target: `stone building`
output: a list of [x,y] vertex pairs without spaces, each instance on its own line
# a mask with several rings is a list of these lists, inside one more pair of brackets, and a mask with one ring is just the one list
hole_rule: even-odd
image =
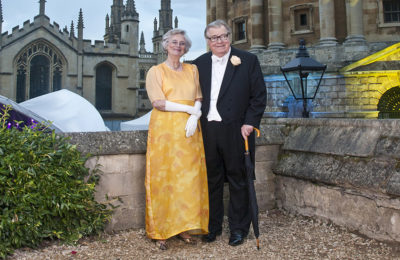
[[[304,39],[310,56],[322,63],[328,65],[327,72],[315,99],[309,104],[312,111],[311,116],[316,117],[377,117],[379,113],[378,105],[386,91],[399,86],[400,68],[399,50],[400,32],[400,1],[395,0],[237,0],[207,0],[207,23],[216,19],[225,19],[233,29],[232,38],[233,46],[256,53],[260,60],[263,70],[268,91],[268,101],[267,114],[274,117],[284,117],[295,113],[290,112],[291,108],[296,107],[298,102],[294,100],[280,71],[280,67],[284,65],[296,56],[299,39]],[[375,68],[373,73],[368,73],[366,69],[370,70],[375,66],[363,67],[363,72],[356,72],[361,60],[369,62],[374,61],[380,64],[374,67],[385,68],[378,73]],[[363,74],[362,83],[354,78],[356,73]],[[379,82],[386,77],[385,87],[379,86]],[[345,67],[353,64],[351,73]],[[351,86],[356,81],[357,86]],[[387,78],[388,73],[393,76]],[[395,111],[400,110],[398,105]]]
[[[120,0],[113,0],[111,7],[111,15],[106,14],[104,40],[95,40],[93,46],[91,40],[84,39],[84,21],[82,9],[80,10],[76,28],[72,20],[70,28],[61,28],[56,22],[50,23],[50,19],[45,13],[45,6],[46,0],[39,0],[39,13],[32,22],[28,20],[24,22],[22,28],[15,26],[10,34],[2,31],[2,6],[0,1],[0,94],[18,102],[61,89],[67,89],[79,94],[91,102],[101,113],[106,122],[115,120],[130,119],[141,114],[149,109],[150,104],[147,98],[144,85],[145,74],[151,66],[161,62],[164,58],[161,47],[161,36],[172,27],[172,12],[170,0],[161,0],[161,8],[159,12],[159,27],[156,18],[154,22],[153,43],[153,52],[146,51],[144,37],[142,32],[139,46],[139,15],[136,9],[134,0],[127,0],[125,4]],[[179,23],[175,18],[175,27]]]

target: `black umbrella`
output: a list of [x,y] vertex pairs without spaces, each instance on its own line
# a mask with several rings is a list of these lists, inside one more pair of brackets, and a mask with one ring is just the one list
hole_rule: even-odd
[[[258,251],[260,249],[259,244],[259,236],[258,213],[258,207],[255,189],[254,184],[254,179],[255,174],[254,169],[254,165],[251,159],[247,137],[245,140],[245,160],[246,174],[248,186],[249,198],[249,204],[250,212],[252,216],[251,220],[252,222],[254,234],[256,238],[257,243],[257,247]],[[260,131],[256,128],[253,128],[256,132],[258,138],[260,135]]]

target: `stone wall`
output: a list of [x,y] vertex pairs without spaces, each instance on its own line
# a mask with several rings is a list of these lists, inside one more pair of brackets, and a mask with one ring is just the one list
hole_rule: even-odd
[[[65,135],[72,137],[70,142],[78,145],[78,149],[84,153],[92,155],[86,163],[87,167],[91,169],[99,169],[101,173],[100,183],[97,187],[96,199],[100,202],[110,202],[115,206],[119,206],[115,210],[112,220],[107,227],[107,231],[114,231],[132,228],[143,228],[145,224],[145,188],[144,184],[145,170],[145,159],[147,131],[137,131],[133,132],[112,132],[90,133],[70,133]],[[268,209],[275,208],[274,177],[272,169],[276,162],[280,146],[267,140],[277,140],[281,142],[281,134],[278,130],[262,136],[258,141],[255,170],[257,179],[255,183],[258,199],[260,211],[264,212]],[[225,210],[227,210],[229,195],[228,187],[225,187],[224,197],[225,203]]]
[[278,207],[303,215],[324,219],[358,232],[367,236],[383,240],[400,242],[400,135],[398,130],[400,126],[400,120],[361,120],[339,119],[335,120],[317,119],[309,120],[301,119],[291,120],[269,120],[265,123],[284,129],[285,139],[280,152],[278,163],[274,170],[276,177],[276,194]]
[[[277,207],[291,212],[316,218],[321,218],[371,237],[383,240],[400,242],[400,145],[400,120],[308,119],[276,119],[264,118],[261,127],[261,137],[257,139],[256,156],[256,188],[260,212]],[[107,227],[109,231],[144,227],[145,215],[145,194],[144,181],[145,171],[146,131],[130,132],[76,133],[67,134],[82,152],[92,154],[86,165],[93,169],[97,167],[102,171],[101,181],[97,188],[97,201],[111,201],[116,207],[112,221]],[[225,200],[229,199],[227,190]]]

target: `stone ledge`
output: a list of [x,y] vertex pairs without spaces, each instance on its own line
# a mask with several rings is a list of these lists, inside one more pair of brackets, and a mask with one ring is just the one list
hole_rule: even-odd
[[98,155],[127,154],[141,154],[146,153],[147,141],[147,131],[132,131],[128,132],[122,131],[118,131],[114,132],[96,132],[74,133],[64,133],[60,135],[72,138],[70,140],[70,144],[76,144],[79,151],[85,154]]
[[288,177],[279,176],[277,180],[276,192],[278,207],[302,215],[329,220],[338,225],[343,226],[372,238],[392,242],[400,242],[400,215],[399,211],[400,203],[400,199],[394,199],[388,196],[374,194],[365,191],[350,189],[342,187],[335,187],[317,184]]
[[330,185],[345,187],[359,188],[384,194],[400,196],[400,173],[397,160],[382,160],[375,158],[364,158],[345,156],[332,156],[319,154],[295,152],[290,152],[281,155],[278,164],[274,169],[275,174],[293,177],[318,183],[322,183]]

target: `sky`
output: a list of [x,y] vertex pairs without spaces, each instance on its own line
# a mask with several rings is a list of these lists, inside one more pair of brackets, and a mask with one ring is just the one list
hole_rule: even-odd
[[[110,13],[113,0],[47,0],[45,13],[50,19],[50,23],[57,22],[62,30],[66,25],[70,30],[71,21],[73,21],[75,26],[75,33],[77,33],[76,27],[80,8],[82,8],[84,25],[83,39],[92,40],[93,45],[95,40],[103,40],[105,25],[105,16]],[[203,36],[203,32],[206,25],[206,0],[171,0],[171,7],[173,10],[173,19],[177,16],[179,21],[178,27],[187,31],[188,34],[192,41],[192,46],[190,50],[182,59],[189,60],[194,59],[206,51],[206,42]],[[2,4],[3,20],[2,33],[7,31],[10,35],[14,26],[23,27],[23,22],[29,20],[32,22],[34,17],[39,14],[39,0],[0,0]],[[136,11],[139,13],[139,38],[142,31],[144,32],[146,47],[146,51],[153,51],[151,39],[153,35],[154,21],[154,17],[158,19],[161,0],[135,0]]]

